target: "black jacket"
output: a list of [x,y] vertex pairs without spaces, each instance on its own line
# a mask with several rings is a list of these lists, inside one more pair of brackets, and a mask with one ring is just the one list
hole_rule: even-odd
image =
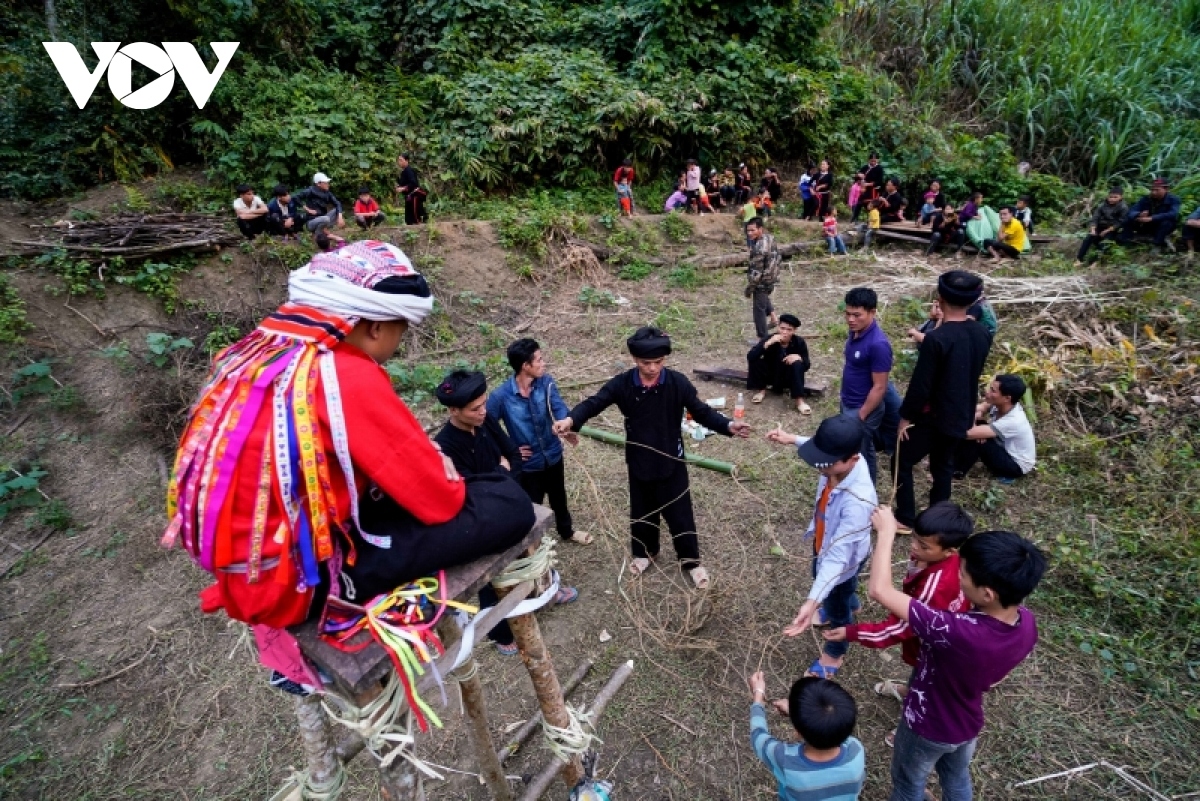
[[[465,477],[493,473],[514,475],[519,472],[522,460],[518,448],[490,415],[472,435],[447,422],[434,438],[441,447],[444,454],[450,458],[458,472]],[[509,461],[510,471],[505,471],[500,464],[501,455]]]
[[317,213],[313,216],[319,217],[334,213],[341,215],[343,212],[341,203],[331,192],[314,185],[295,194],[292,198],[303,207],[311,208]]
[[762,338],[757,344],[752,347],[747,356],[749,361],[755,361],[765,359],[771,362],[774,367],[781,363],[787,355],[799,355],[805,372],[811,367],[808,349],[805,340],[798,335],[793,335],[786,348],[781,343],[775,343],[765,348],[765,343],[769,340],[770,336]]
[[918,350],[918,357],[908,389],[900,409],[902,419],[930,426],[950,436],[962,438],[973,425],[975,408],[978,401],[979,379],[990,349],[991,339],[986,328],[974,320],[969,319],[963,322],[947,322],[927,333]]
[[589,420],[615,404],[624,416],[624,425],[627,442],[625,456],[630,475],[640,480],[654,480],[667,477],[673,472],[684,454],[681,426],[684,410],[689,411],[696,422],[713,431],[728,436],[731,421],[700,400],[694,386],[682,373],[664,368],[659,383],[647,389],[634,382],[638,371],[634,369],[619,374],[611,379],[594,395],[575,406],[569,414],[576,432]]

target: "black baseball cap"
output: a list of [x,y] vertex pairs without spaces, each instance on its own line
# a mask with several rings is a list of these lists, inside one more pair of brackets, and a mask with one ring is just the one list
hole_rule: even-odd
[[860,452],[864,428],[863,424],[856,414],[843,414],[828,418],[821,422],[814,436],[799,446],[799,456],[808,464],[818,469],[827,468]]

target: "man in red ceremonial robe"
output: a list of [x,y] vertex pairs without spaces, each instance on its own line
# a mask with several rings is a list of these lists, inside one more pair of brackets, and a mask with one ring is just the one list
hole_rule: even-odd
[[521,539],[535,521],[524,491],[508,477],[463,479],[399,398],[381,365],[394,354],[410,324],[420,324],[434,303],[425,280],[396,246],[368,239],[317,256],[289,277],[289,300],[247,336],[217,355],[210,377],[194,407],[178,451],[168,495],[169,526],[163,540],[168,546],[178,541],[217,581],[200,594],[204,612],[224,608],[230,617],[255,625],[257,636],[303,622],[331,592],[360,606],[401,584],[505,548]]

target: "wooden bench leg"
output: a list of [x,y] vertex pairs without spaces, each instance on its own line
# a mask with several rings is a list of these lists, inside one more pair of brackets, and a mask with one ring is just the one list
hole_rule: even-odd
[[[496,801],[512,801],[513,795],[504,774],[501,763],[492,743],[485,696],[481,680],[478,675],[478,666],[473,657],[468,657],[452,675],[458,683],[467,720],[469,737],[475,754],[477,768]],[[438,633],[447,648],[460,637],[457,627],[451,624],[449,616],[444,616],[437,628]]]
[[[541,634],[539,625],[533,613],[510,618],[508,621],[524,663],[528,671],[537,696],[544,720],[557,727],[566,728],[570,726],[570,719],[561,687],[549,654]],[[568,789],[572,789],[583,777],[581,758],[577,755],[563,766],[561,775]],[[507,591],[498,587],[497,592],[502,599]]]
[[296,698],[295,709],[303,742],[303,747],[310,782],[316,786],[328,785],[341,768],[329,727],[329,722],[321,703],[320,694],[313,693],[307,696]]

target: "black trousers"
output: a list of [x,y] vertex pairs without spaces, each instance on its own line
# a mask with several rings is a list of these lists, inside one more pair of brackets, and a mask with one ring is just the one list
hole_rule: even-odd
[[790,390],[790,396],[795,400],[806,396],[805,381],[807,367],[799,360],[789,366],[781,361],[775,361],[769,357],[759,359],[748,359],[748,372],[747,389],[752,391],[764,389],[770,386],[781,393],[784,389]]
[[238,227],[242,234],[248,239],[252,239],[266,232],[268,225],[268,220],[266,215],[248,219],[237,218],[236,221]]
[[1161,221],[1140,222],[1135,220],[1126,222],[1121,231],[1118,238],[1119,242],[1123,244],[1130,243],[1135,236],[1152,236],[1153,244],[1160,247],[1164,246],[1170,234],[1177,226],[1177,219],[1166,219]]
[[803,199],[803,206],[802,219],[807,220],[813,219],[817,213],[819,205],[819,197],[811,196],[808,198]]
[[1101,251],[1106,250],[1109,243],[1116,240],[1118,235],[1118,231],[1114,230],[1102,236],[1089,234],[1085,237],[1077,253],[1076,260],[1082,262],[1093,247],[1098,247]]
[[926,255],[931,255],[939,250],[943,244],[953,244],[955,247],[953,252],[957,254],[961,251],[965,243],[965,234],[960,230],[954,233],[947,242],[941,231],[932,233],[929,246],[926,251]]
[[459,513],[448,522],[426,526],[386,495],[375,497],[368,491],[360,502],[360,522],[373,541],[366,540],[357,530],[350,533],[357,557],[354,566],[346,565],[343,571],[354,587],[354,596],[345,599],[361,604],[380,594],[387,593],[403,584],[508,548],[523,539],[535,522],[533,506],[524,490],[510,477],[495,474],[467,477],[465,502]]
[[427,193],[424,189],[418,188],[409,191],[405,197],[405,221],[406,225],[410,225],[427,222],[427,214],[424,207],[425,200]]
[[962,440],[956,451],[954,459],[954,471],[965,475],[980,460],[994,477],[1015,479],[1023,477],[1024,473],[1019,465],[996,438],[982,440]]
[[1020,252],[1014,247],[996,239],[987,239],[982,242],[983,249],[988,250],[995,248],[1001,254],[1013,259],[1020,259]]
[[951,499],[955,454],[962,440],[943,433],[935,428],[935,422],[929,418],[924,418],[908,429],[908,439],[897,442],[897,449],[892,458],[892,470],[897,471],[896,459],[899,459],[897,479],[896,508],[895,516],[900,523],[912,527],[917,515],[912,469],[928,455],[932,484],[929,495],[929,504]]
[[574,533],[572,519],[567,503],[564,460],[560,460],[556,463],[538,471],[523,471],[519,473],[517,479],[533,503],[541,504],[548,495],[550,508],[554,511],[557,534],[564,540],[569,540]]
[[648,481],[629,476],[631,531],[631,550],[633,558],[653,558],[660,552],[660,518],[666,522],[676,554],[684,569],[694,568],[700,564],[699,548],[687,470],[683,463],[677,463],[673,472],[664,478]]

